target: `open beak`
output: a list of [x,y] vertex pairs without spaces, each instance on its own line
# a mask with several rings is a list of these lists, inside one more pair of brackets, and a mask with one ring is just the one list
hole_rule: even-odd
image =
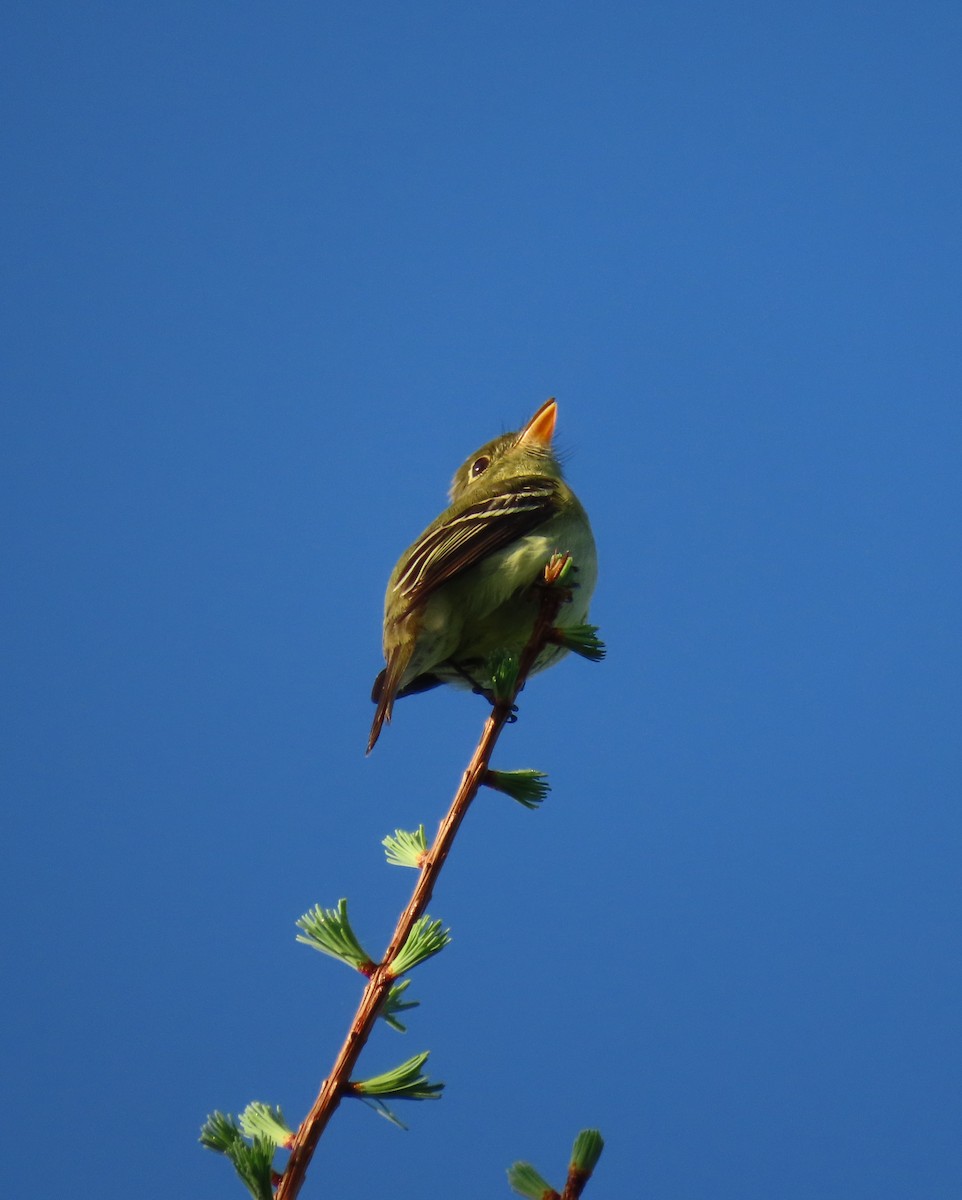
[[557,403],[555,398],[551,398],[542,405],[518,435],[517,445],[524,446],[550,447],[555,428],[557,412]]

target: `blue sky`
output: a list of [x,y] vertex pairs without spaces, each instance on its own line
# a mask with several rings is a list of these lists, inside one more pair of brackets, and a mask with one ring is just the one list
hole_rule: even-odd
[[428,1047],[444,1100],[406,1108],[407,1134],[347,1104],[323,1141],[304,1196],[507,1196],[504,1168],[526,1157],[557,1181],[576,1130],[597,1125],[609,1144],[588,1195],[680,1200],[956,1198],[962,1188],[959,892],[962,660],[959,613],[962,413],[962,14],[956,4],[698,4],[9,5],[2,20],[2,230],[3,741],[6,1085],[16,1111],[7,1153],[40,1194],[242,1196],[229,1167],[195,1143],[205,1113],[266,1099],[300,1120],[333,1056],[359,991],[350,973],[293,942],[297,916],[346,895],[363,940],[383,947],[412,880],[380,858],[385,833],[439,821],[481,726],[483,703],[448,689],[403,702],[370,759],[364,759],[384,585],[394,559],[443,505],[449,477],[467,454],[556,395],[569,478],[593,517],[602,565],[593,613],[610,648],[603,666],[570,660],[531,683],[496,765],[547,769],[555,789],[540,814],[485,795],[467,821],[431,907],[456,939],[411,985],[421,1002],[405,1038],[380,1030],[362,1062],[368,1075]]

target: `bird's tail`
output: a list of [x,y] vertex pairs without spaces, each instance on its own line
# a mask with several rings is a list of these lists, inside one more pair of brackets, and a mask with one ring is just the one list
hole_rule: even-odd
[[370,754],[379,737],[383,724],[391,720],[393,704],[399,690],[404,672],[411,658],[414,646],[413,640],[393,647],[389,652],[387,665],[380,673],[375,681],[372,691],[372,698],[377,704],[366,753]]

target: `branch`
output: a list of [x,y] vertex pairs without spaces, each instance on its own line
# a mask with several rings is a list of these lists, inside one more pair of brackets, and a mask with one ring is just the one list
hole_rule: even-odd
[[496,688],[492,708],[472,757],[433,844],[421,862],[420,873],[410,901],[401,914],[382,961],[372,968],[349,1032],[314,1103],[290,1144],[290,1158],[278,1184],[274,1200],[296,1200],[319,1140],[342,1098],[352,1091],[350,1075],[374,1027],[400,971],[395,970],[398,958],[416,923],[425,914],[439,876],[468,809],[488,775],[490,759],[504,725],[512,718],[516,699],[541,651],[558,639],[554,624],[568,593],[563,583],[571,562],[568,555],[555,555],[545,569],[545,585],[538,585],[541,599],[531,636],[520,656],[515,677],[505,688]]

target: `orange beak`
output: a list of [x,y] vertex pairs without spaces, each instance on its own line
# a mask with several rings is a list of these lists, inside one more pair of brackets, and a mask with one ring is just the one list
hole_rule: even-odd
[[550,447],[555,428],[557,412],[557,403],[555,398],[551,398],[542,405],[518,435],[517,445],[532,445],[542,447]]

